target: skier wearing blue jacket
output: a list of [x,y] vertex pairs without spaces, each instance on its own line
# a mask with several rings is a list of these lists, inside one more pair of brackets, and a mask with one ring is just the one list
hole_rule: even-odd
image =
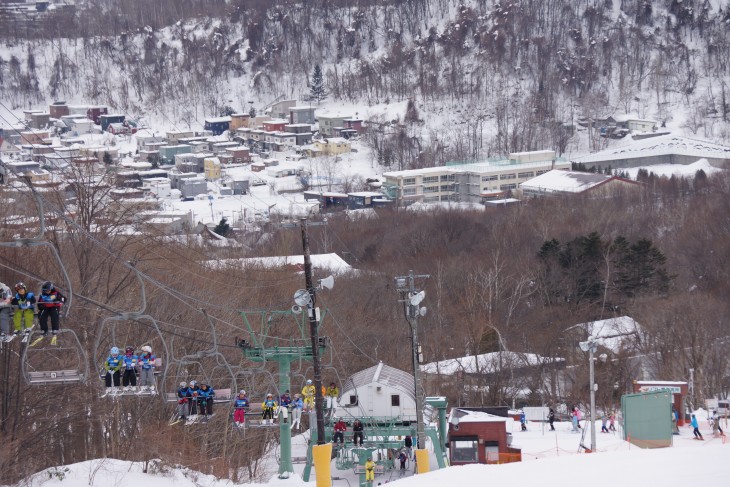
[[697,439],[702,440],[704,439],[699,430],[699,426],[698,421],[694,413],[691,416],[691,426],[693,429],[694,438]]
[[204,416],[209,416],[213,414],[213,402],[215,395],[213,388],[207,384],[203,383],[200,387],[198,394],[199,407],[200,409],[199,413]]
[[120,386],[120,371],[123,365],[123,360],[120,354],[119,347],[111,347],[110,354],[105,361],[104,366],[106,372],[105,377],[105,384],[107,388],[111,388],[113,384],[114,389]]
[[190,400],[190,391],[188,387],[186,382],[182,381],[179,385],[177,391],[178,405],[177,410],[180,421],[186,421],[190,408],[189,404]]
[[130,387],[136,387],[137,383],[136,368],[138,364],[138,357],[134,353],[134,347],[127,346],[125,350],[125,354],[122,358],[123,365],[122,368],[122,384],[125,390],[130,390]]
[[249,406],[249,401],[246,395],[245,390],[241,390],[236,398],[234,402],[234,421],[238,427],[242,427],[245,422],[245,414],[246,410]]

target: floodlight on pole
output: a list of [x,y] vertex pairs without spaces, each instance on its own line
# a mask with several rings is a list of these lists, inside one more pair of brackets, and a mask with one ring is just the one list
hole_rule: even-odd
[[426,294],[424,290],[415,290],[415,278],[427,278],[431,275],[415,275],[411,269],[407,276],[399,276],[394,278],[396,288],[402,299],[400,300],[404,305],[405,315],[411,330],[411,342],[413,369],[414,385],[414,390],[416,405],[416,447],[421,449],[425,447],[425,431],[423,417],[423,398],[421,393],[420,380],[420,363],[423,357],[420,344],[418,342],[418,318],[425,315],[426,311],[426,307],[419,307]]

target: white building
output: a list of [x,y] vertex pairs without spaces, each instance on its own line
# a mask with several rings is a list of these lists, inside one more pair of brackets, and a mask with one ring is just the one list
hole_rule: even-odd
[[385,180],[384,186],[390,197],[407,203],[418,202],[460,201],[465,202],[483,202],[488,200],[504,198],[509,192],[517,189],[519,184],[553,169],[570,169],[570,162],[556,159],[555,151],[535,151],[531,152],[511,153],[507,159],[493,160],[472,163],[383,173]]
[[354,374],[342,384],[338,407],[335,412],[335,416],[344,418],[365,417],[397,417],[403,420],[416,420],[415,390],[413,375],[386,365],[381,362],[379,364]]

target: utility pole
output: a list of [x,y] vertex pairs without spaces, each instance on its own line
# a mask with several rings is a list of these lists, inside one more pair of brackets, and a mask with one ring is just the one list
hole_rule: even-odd
[[597,446],[596,442],[595,407],[595,392],[596,386],[595,382],[594,361],[594,355],[597,348],[597,342],[591,337],[589,337],[588,341],[579,343],[581,350],[589,352],[589,374],[590,396],[590,410],[591,432],[591,452],[595,454]]
[[318,321],[315,307],[316,295],[316,290],[313,284],[311,260],[307,227],[307,218],[302,218],[301,223],[306,289],[310,296],[307,305],[307,309],[310,327],[310,331],[315,392],[315,402],[317,430],[317,444],[321,445],[325,443],[324,407],[324,402],[322,394],[322,383],[319,352]]
[[420,308],[419,304],[425,297],[425,291],[417,291],[415,287],[415,278],[429,278],[431,275],[414,275],[414,271],[410,270],[408,276],[400,276],[395,278],[396,287],[402,299],[399,301],[404,303],[406,318],[410,326],[411,334],[411,341],[416,410],[417,441],[416,447],[420,449],[425,448],[425,429],[423,419],[423,399],[421,395],[419,357],[421,355],[418,340],[418,317],[425,315],[426,307]]

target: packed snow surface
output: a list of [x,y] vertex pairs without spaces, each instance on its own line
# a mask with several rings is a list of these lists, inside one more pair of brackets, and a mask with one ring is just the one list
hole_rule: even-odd
[[[546,424],[529,422],[528,431],[522,432],[518,422],[508,421],[508,430],[512,431],[513,445],[522,449],[523,462],[503,465],[475,465],[451,467],[416,476],[410,470],[401,478],[398,471],[376,476],[374,485],[397,482],[397,486],[445,487],[482,484],[487,478],[490,485],[511,485],[519,478],[519,485],[547,487],[583,487],[587,484],[596,487],[659,485],[666,487],[684,487],[688,485],[730,486],[730,467],[726,464],[730,454],[730,445],[721,438],[712,436],[704,411],[697,411],[705,441],[693,440],[691,429],[685,426],[680,428],[680,435],[673,437],[674,445],[670,448],[642,450],[622,440],[620,433],[597,434],[597,454],[578,453],[581,434],[571,432],[571,423],[556,422],[556,432],[550,432]],[[142,473],[142,464],[112,459],[102,459],[70,465],[63,481],[48,474],[56,468],[37,473],[24,485],[76,487],[126,485],[140,485],[160,487],[230,487],[233,483],[187,469],[167,467],[155,473]],[[262,478],[269,478],[268,483],[244,485],[290,486],[315,485],[315,470],[309,483],[304,483],[300,476],[304,466],[301,462],[294,465],[296,473],[286,480],[278,479],[276,473],[277,463],[273,460],[267,468],[271,471]],[[296,457],[305,455],[308,432],[292,438],[292,454]],[[357,480],[352,471],[336,471],[333,460],[332,475],[349,480],[350,487],[357,485]],[[335,480],[333,486],[346,485],[345,481]],[[582,441],[590,446],[590,432]],[[435,459],[432,454],[431,468],[435,470]],[[589,425],[583,421],[583,427],[589,430]]]

